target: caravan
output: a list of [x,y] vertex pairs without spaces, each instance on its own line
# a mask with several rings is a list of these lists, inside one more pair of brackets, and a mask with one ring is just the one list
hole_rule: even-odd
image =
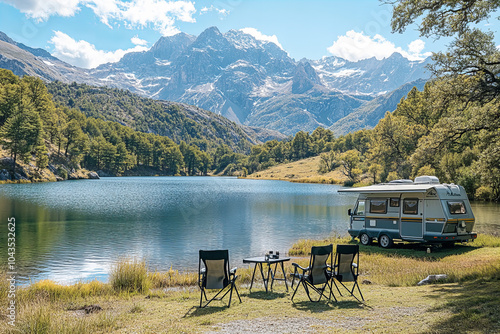
[[415,178],[414,182],[410,180],[398,180],[387,183],[357,188],[342,189],[338,192],[355,192],[359,193],[358,199],[353,211],[349,208],[350,224],[348,231],[353,238],[357,237],[363,245],[370,245],[376,239],[381,247],[388,248],[392,246],[394,240],[399,240],[426,243],[452,245],[456,242],[463,242],[473,240],[478,236],[473,231],[475,220],[469,201],[463,187],[453,184],[440,184],[438,178],[434,176],[423,176]]

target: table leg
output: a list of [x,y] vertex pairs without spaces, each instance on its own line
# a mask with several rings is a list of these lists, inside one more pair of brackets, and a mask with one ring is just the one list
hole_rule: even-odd
[[288,287],[287,283],[286,276],[284,268],[284,263],[282,262],[280,262],[281,266],[284,279],[287,293],[288,291]]
[[271,286],[271,290],[273,289],[273,285],[275,278],[276,271],[278,263],[275,263],[275,265],[274,272],[271,267],[272,264],[269,265],[269,266],[271,273],[272,277]]
[[260,270],[266,292],[268,292],[268,288],[269,272],[269,268],[268,270],[268,274],[267,279],[264,275],[262,263],[258,263],[259,265]]
[[255,274],[255,273],[258,263],[255,263],[255,264],[252,277],[251,282],[251,284],[249,290],[250,292],[253,285],[253,282]]

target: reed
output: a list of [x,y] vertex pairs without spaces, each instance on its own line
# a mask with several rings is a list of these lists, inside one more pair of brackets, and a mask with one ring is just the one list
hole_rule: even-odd
[[353,242],[351,237],[347,236],[339,236],[335,235],[328,238],[321,240],[302,239],[298,241],[294,244],[292,246],[289,250],[289,255],[294,256],[306,256],[310,254],[311,248],[313,246],[318,246],[332,244],[334,245],[334,249],[337,244],[345,244]]
[[148,274],[147,265],[145,260],[131,259],[120,259],[112,266],[109,277],[110,283],[114,290],[120,292],[134,292],[145,293],[149,291],[151,284]]

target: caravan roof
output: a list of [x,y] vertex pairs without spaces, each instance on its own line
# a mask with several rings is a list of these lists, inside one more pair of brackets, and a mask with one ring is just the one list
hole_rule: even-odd
[[444,187],[443,185],[437,184],[425,184],[403,183],[393,183],[389,184],[380,184],[363,187],[353,188],[344,188],[337,190],[340,192],[377,193],[387,193],[391,192],[406,193],[424,193],[433,188]]

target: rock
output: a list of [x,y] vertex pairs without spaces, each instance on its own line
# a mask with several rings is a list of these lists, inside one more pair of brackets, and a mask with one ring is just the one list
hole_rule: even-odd
[[75,180],[79,179],[78,175],[74,173],[72,173],[68,175],[68,180]]
[[2,169],[0,172],[0,180],[5,181],[5,180],[9,180],[10,178],[10,174],[6,169]]
[[61,177],[57,175],[55,176],[56,180],[57,181],[64,181],[64,178]]
[[448,275],[444,274],[439,274],[437,275],[430,275],[425,278],[418,283],[417,284],[418,286],[432,283],[436,281],[448,279]]
[[94,313],[97,312],[102,311],[102,307],[101,307],[98,305],[87,305],[89,306],[84,306],[81,310],[85,311],[86,314]]
[[108,173],[102,170],[98,170],[96,173],[97,173],[99,177],[109,177],[112,176]]
[[362,281],[362,284],[369,285],[373,284],[372,283],[371,281],[365,279],[365,280]]
[[95,172],[89,172],[88,177],[90,179],[100,179],[99,175]]

